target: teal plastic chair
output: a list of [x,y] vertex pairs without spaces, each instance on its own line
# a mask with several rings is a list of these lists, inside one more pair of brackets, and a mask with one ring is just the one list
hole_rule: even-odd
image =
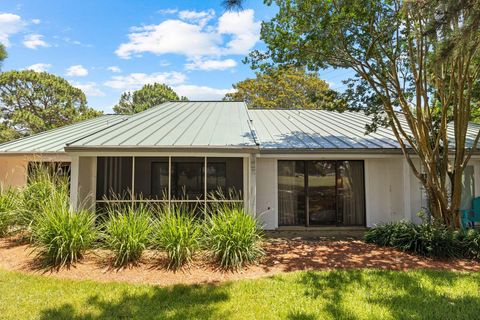
[[475,222],[480,222],[480,197],[477,197],[472,200],[472,208],[470,209],[464,210],[460,210],[461,218],[461,224],[463,229],[473,228],[475,224]]

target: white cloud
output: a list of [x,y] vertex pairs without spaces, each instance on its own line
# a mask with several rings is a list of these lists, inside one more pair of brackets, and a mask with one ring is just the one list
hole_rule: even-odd
[[129,41],[120,45],[115,52],[119,57],[127,59],[134,55],[139,55],[146,52],[160,55],[169,53],[183,55],[191,59],[203,57],[217,57],[230,54],[247,54],[259,40],[260,22],[254,20],[254,10],[250,9],[239,12],[226,12],[219,18],[217,26],[207,22],[214,17],[214,11],[181,11],[178,19],[169,19],[157,24],[131,28],[128,37]]
[[41,20],[39,19],[33,19],[30,21],[34,24],[40,24],[41,22]]
[[150,25],[142,27],[139,30],[129,34],[129,42],[122,44],[115,52],[119,57],[128,59],[133,54],[139,54],[148,52],[159,55],[168,53],[172,53],[190,56],[197,56],[211,54],[216,54],[218,51],[218,45],[221,40],[217,34],[213,33],[204,32],[199,25],[191,24],[178,20],[167,20],[157,25]]
[[234,67],[238,64],[233,59],[217,60],[205,60],[197,59],[192,62],[186,64],[185,67],[188,70],[202,70],[206,71],[213,70],[223,70]]
[[121,69],[117,66],[110,66],[106,69],[114,73],[120,73],[121,71]]
[[50,47],[50,46],[47,42],[43,40],[43,35],[37,34],[29,34],[24,37],[24,41],[23,42],[24,46],[30,49],[36,49],[39,47]]
[[215,12],[212,8],[208,10],[204,11],[192,11],[188,10],[180,11],[178,15],[180,19],[189,22],[194,23],[198,23],[198,25],[202,27],[206,25],[211,19],[215,17]]
[[32,70],[38,72],[44,72],[51,68],[51,64],[43,63],[38,63],[29,66],[24,69],[28,70]]
[[94,96],[98,97],[101,96],[105,96],[104,92],[100,90],[98,84],[94,82],[90,82],[82,83],[74,81],[70,81],[71,85],[77,88],[82,90],[85,94],[87,96]]
[[219,19],[218,32],[222,34],[229,34],[233,37],[226,45],[228,54],[247,54],[259,39],[259,35],[261,26],[261,22],[255,22],[254,17],[254,10],[249,9],[239,12],[225,12]]
[[68,44],[81,46],[84,47],[93,47],[93,45],[88,43],[86,44],[78,40],[74,40],[68,37],[63,37],[62,39]]
[[178,95],[187,97],[191,100],[219,100],[223,98],[226,93],[233,92],[233,89],[224,89],[212,88],[207,86],[187,85],[180,85],[178,86],[174,86],[173,88]]
[[109,87],[115,89],[126,91],[136,90],[140,88],[144,85],[150,83],[163,83],[171,85],[180,84],[184,82],[186,78],[184,74],[177,72],[166,72],[162,73],[154,73],[150,74],[142,73],[133,73],[123,76],[114,76],[109,80],[104,83],[104,85]]
[[0,13],[0,42],[6,46],[10,46],[9,37],[12,35],[17,33],[22,30],[25,25],[25,23],[19,15],[8,13]]
[[80,77],[87,76],[88,74],[88,70],[81,65],[72,65],[67,69],[66,74],[67,76]]
[[166,8],[168,9],[162,9],[157,11],[157,13],[166,15],[170,14],[174,14],[178,12],[178,10],[176,9]]

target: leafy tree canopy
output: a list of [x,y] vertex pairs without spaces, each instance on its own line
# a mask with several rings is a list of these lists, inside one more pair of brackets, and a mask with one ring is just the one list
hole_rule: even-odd
[[[372,131],[379,125],[388,125],[398,140],[408,164],[427,191],[433,216],[448,225],[457,225],[462,186],[462,173],[476,147],[468,148],[466,135],[468,122],[479,110],[480,40],[480,2],[475,0],[422,0],[418,1],[398,0],[274,0],[264,0],[269,5],[274,2],[278,7],[278,12],[272,20],[262,24],[261,37],[266,44],[267,51],[253,51],[249,58],[254,68],[275,65],[297,65],[312,70],[328,67],[353,69],[357,76],[349,81],[348,102],[354,106],[362,109],[373,115]],[[229,4],[238,6],[242,0],[231,0]],[[480,135],[470,138],[475,147]],[[451,131],[455,137],[453,142],[446,126],[451,126]],[[419,165],[412,161],[412,154],[419,158]]]
[[288,67],[284,68],[271,68],[262,72],[257,72],[255,79],[247,79],[232,86],[236,91],[232,93],[227,93],[224,100],[236,101],[240,100],[245,101],[250,108],[270,108],[291,109],[295,108],[308,109],[332,109],[341,111],[345,109],[345,103],[338,98],[338,94],[334,91],[330,89],[327,83],[319,78],[317,72],[306,72],[304,68]]
[[181,100],[184,101],[189,100],[185,97],[179,97],[175,91],[170,87],[164,84],[155,83],[153,84],[146,84],[141,89],[131,92],[126,92],[122,94],[118,104],[113,107],[116,114],[132,114],[140,112],[168,101],[177,101]]
[[86,106],[86,97],[81,90],[72,86],[63,78],[44,72],[40,73],[30,70],[12,71],[0,73],[0,131],[0,139],[7,140],[36,133],[70,124],[100,115],[100,112]]

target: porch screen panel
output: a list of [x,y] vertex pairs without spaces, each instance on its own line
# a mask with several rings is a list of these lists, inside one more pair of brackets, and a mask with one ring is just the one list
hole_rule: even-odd
[[172,192],[172,197],[176,200],[199,200],[204,199],[204,193],[205,189],[204,180],[204,158],[172,158],[172,170],[171,174]]
[[131,200],[132,180],[132,157],[97,157],[97,179],[96,200]]
[[211,198],[221,198],[223,197],[229,200],[243,199],[243,158],[224,158],[214,157],[216,158],[209,157],[207,160],[207,192]]
[[168,200],[168,157],[135,157],[135,199],[138,200],[144,199],[155,200]]
[[279,226],[305,225],[306,221],[305,207],[305,166],[304,161],[278,161],[278,194]]
[[353,225],[365,225],[365,211],[364,166],[363,161],[337,161],[337,214],[338,224],[355,226]]

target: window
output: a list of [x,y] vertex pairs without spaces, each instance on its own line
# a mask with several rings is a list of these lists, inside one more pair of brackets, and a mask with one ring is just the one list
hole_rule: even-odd
[[172,158],[172,173],[171,171],[172,179],[172,199],[183,200],[199,200],[204,199],[205,195],[204,172],[205,158]]
[[317,161],[290,160],[278,162],[278,180],[279,226],[304,225],[308,226],[321,225],[365,225],[365,203],[364,180],[364,170],[362,161]]
[[217,163],[208,163],[207,168],[207,191],[209,194],[213,192],[214,193],[218,192],[225,193],[226,187],[226,162],[219,162]]
[[150,199],[168,199],[168,186],[169,176],[168,178],[169,173],[168,162],[151,162],[151,186]]

